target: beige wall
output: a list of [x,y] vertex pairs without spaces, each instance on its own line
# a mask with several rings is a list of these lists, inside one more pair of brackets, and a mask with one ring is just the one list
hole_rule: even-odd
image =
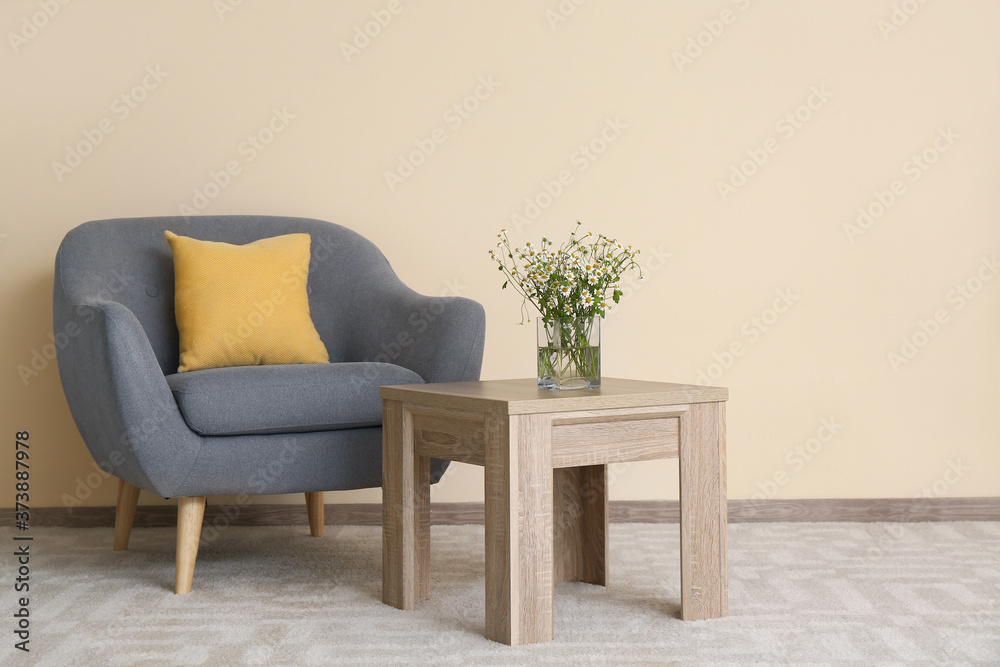
[[[483,378],[532,375],[534,330],[517,326],[519,303],[500,283],[486,253],[501,226],[518,238],[564,235],[575,219],[641,247],[649,276],[605,323],[605,374],[682,382],[708,381],[729,387],[729,490],[734,498],[909,497],[922,492],[954,496],[1000,496],[1000,388],[997,160],[1000,137],[1000,5],[990,0],[918,4],[915,0],[635,2],[407,2],[363,49],[345,55],[343,47],[387,2],[74,1],[45,18],[47,1],[0,4],[3,159],[0,168],[0,232],[3,438],[31,430],[32,506],[60,506],[79,489],[85,505],[113,504],[114,485],[80,486],[94,469],[65,405],[54,363],[24,383],[16,370],[50,342],[52,261],[63,233],[89,218],[174,214],[232,160],[240,170],[203,211],[313,216],[345,224],[376,242],[405,281],[425,294],[458,293],[484,303],[489,320]],[[676,464],[647,462],[613,470],[615,499],[676,498]],[[481,471],[456,464],[434,493],[443,502],[482,499]],[[410,176],[390,189],[383,175],[439,127],[446,139]],[[573,180],[520,234],[511,219],[565,169]],[[52,165],[105,119],[113,129],[73,171],[56,175]],[[276,108],[290,113],[271,143],[254,154],[241,144],[269,124]],[[12,505],[12,446],[0,477],[1,505]],[[329,494],[329,501],[378,501],[377,491]],[[483,99],[462,119],[448,110],[477,91]],[[612,141],[591,161],[578,151],[603,134]],[[860,206],[879,214],[881,196],[886,207],[878,218],[853,228]],[[920,345],[903,357],[904,337]],[[751,176],[729,181],[741,165]]]

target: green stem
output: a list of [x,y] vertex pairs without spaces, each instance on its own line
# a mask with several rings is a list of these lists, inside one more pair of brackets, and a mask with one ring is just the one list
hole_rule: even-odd
[[561,384],[570,379],[580,379],[597,380],[600,374],[599,359],[599,345],[591,345],[591,339],[595,318],[586,318],[581,320],[555,319],[546,327],[546,346],[539,346],[539,369],[540,377],[551,377],[554,382]]

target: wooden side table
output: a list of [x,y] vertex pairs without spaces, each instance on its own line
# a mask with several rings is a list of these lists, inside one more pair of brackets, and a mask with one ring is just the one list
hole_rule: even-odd
[[683,620],[716,618],[728,614],[726,526],[725,404],[729,390],[721,388],[605,378],[600,389],[561,391],[538,389],[536,379],[431,384],[383,387],[383,602],[407,611],[429,596],[430,506],[429,464],[432,457],[485,466],[486,637],[512,645],[552,640],[553,584],[568,580],[607,585],[608,463],[680,457],[681,599]]

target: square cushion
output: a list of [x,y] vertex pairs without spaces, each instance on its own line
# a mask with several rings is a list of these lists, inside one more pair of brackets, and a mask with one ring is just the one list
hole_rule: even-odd
[[306,365],[278,365],[223,368],[184,372],[166,376],[166,380],[189,427],[201,435],[265,434],[346,429],[382,425],[382,407],[379,386],[423,383],[423,379],[413,371],[393,364],[370,362]]
[[311,319],[307,290],[311,237],[303,233],[262,239],[242,246],[221,242],[196,240],[165,231],[164,235],[172,248],[175,272],[175,314],[180,343],[178,372],[212,368],[269,364],[324,363],[329,361],[328,353]]

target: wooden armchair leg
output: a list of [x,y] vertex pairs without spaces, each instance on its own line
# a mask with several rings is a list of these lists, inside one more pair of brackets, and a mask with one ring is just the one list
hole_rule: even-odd
[[207,496],[183,497],[178,499],[178,521],[176,563],[175,594],[186,594],[191,590]]
[[307,492],[305,495],[311,536],[320,537],[324,534],[324,492]]
[[114,552],[127,549],[139,497],[140,489],[119,478],[113,547]]

